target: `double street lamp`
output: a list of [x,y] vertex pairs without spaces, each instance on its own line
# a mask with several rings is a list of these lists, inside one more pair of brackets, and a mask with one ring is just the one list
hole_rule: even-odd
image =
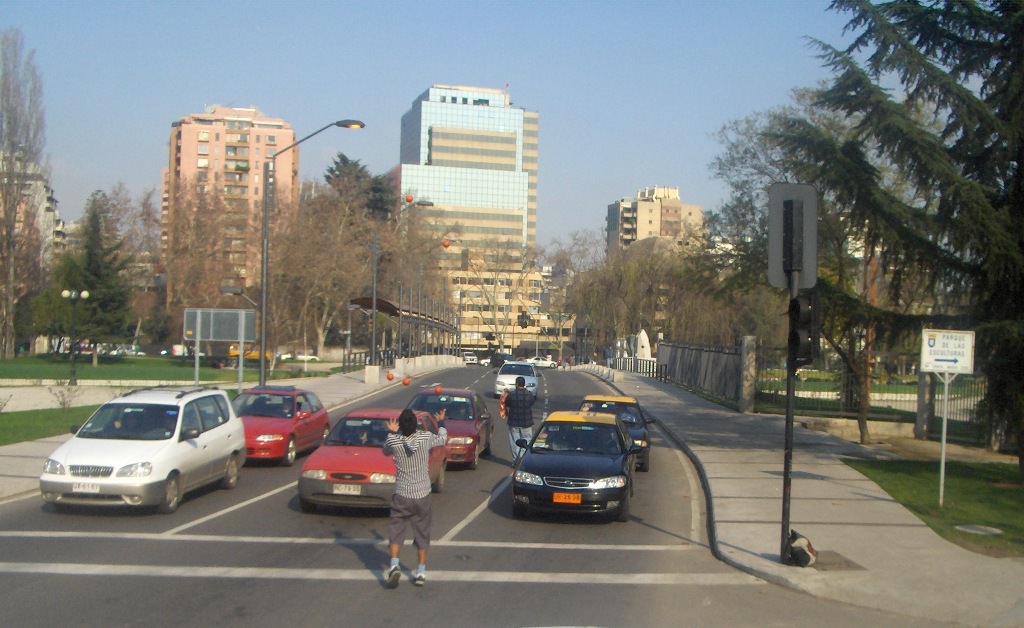
[[310,134],[275,152],[264,161],[263,178],[262,236],[261,263],[260,335],[259,384],[263,387],[266,383],[266,340],[269,281],[268,275],[269,249],[269,218],[274,195],[274,182],[273,175],[276,157],[320,133],[332,127],[359,129],[366,127],[362,121],[349,119],[343,119],[326,125]]
[[77,313],[77,304],[79,300],[88,299],[90,294],[87,290],[69,290],[65,289],[61,293],[62,298],[71,300],[71,320],[70,375],[69,384],[73,386],[77,385],[76,362],[76,356],[78,345],[76,321]]

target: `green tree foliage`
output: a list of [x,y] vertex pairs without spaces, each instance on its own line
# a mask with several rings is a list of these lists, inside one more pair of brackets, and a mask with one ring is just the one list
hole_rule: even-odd
[[[938,298],[931,313],[895,317],[892,310],[875,312],[889,332],[916,331],[924,324],[977,330],[976,364],[989,377],[988,393],[980,409],[995,430],[1016,434],[1024,472],[1024,345],[1024,147],[1024,3],[1013,0],[985,2],[965,1],[928,3],[900,0],[875,5],[865,0],[835,0],[832,8],[853,14],[848,26],[857,36],[845,50],[816,41],[835,76],[818,97],[818,105],[855,121],[850,134],[837,138],[805,118],[791,118],[780,136],[782,148],[807,163],[809,179],[849,210],[844,218],[863,234],[865,249],[877,255],[878,268],[893,296],[899,296],[906,283],[925,277],[937,295],[956,295],[958,300]],[[877,168],[878,160],[891,166],[890,173]]]
[[[87,289],[90,293],[89,299],[80,304],[79,330],[81,336],[96,342],[123,342],[131,336],[132,331],[129,327],[131,289],[124,274],[131,259],[122,256],[121,251],[123,244],[118,233],[106,226],[108,213],[110,209],[109,197],[101,192],[93,192],[87,203],[82,249],[76,264],[78,273],[77,289]],[[73,284],[66,287],[73,289],[77,288]]]
[[[80,249],[68,251],[58,258],[47,286],[32,302],[34,333],[50,336],[53,349],[61,348],[61,339],[71,335],[72,307],[76,308],[76,336],[91,343],[122,343],[132,336],[130,306],[131,288],[125,273],[131,259],[121,254],[122,242],[118,234],[106,226],[110,198],[97,190],[88,200]],[[89,291],[89,297],[74,304],[60,295],[65,290]]]

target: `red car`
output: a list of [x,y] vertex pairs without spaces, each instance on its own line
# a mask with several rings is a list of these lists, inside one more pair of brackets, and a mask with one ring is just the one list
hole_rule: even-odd
[[[382,448],[388,435],[387,420],[398,418],[401,409],[369,408],[352,411],[337,422],[322,447],[309,456],[303,466],[298,483],[300,508],[304,512],[313,512],[318,505],[388,509],[396,480],[396,472],[393,458],[384,454]],[[443,492],[447,457],[445,447],[435,447],[430,451],[429,468],[432,492],[437,493]],[[421,428],[433,421],[426,412],[416,412]],[[446,421],[446,427],[452,424]]]
[[471,469],[477,468],[480,456],[490,453],[493,436],[494,425],[484,400],[481,395],[469,389],[440,388],[427,387],[416,394],[406,407],[410,409],[435,413],[444,408],[446,412],[445,426],[448,432],[447,448],[448,462],[464,464]]
[[276,460],[287,467],[293,464],[299,452],[316,448],[325,440],[330,428],[328,413],[315,393],[290,386],[266,386],[245,390],[231,402],[236,414],[242,419],[245,429],[247,460]]

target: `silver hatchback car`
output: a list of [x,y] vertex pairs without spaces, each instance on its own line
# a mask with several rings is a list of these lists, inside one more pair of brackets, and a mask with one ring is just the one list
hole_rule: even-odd
[[528,362],[518,361],[505,361],[498,370],[494,386],[494,396],[499,398],[504,390],[510,390],[515,388],[515,382],[516,378],[522,376],[525,380],[527,389],[536,397],[538,389],[538,376],[534,365]]
[[216,482],[224,489],[236,487],[246,454],[244,425],[234,412],[224,390],[199,387],[161,387],[133,391],[105,403],[80,427],[72,426],[74,436],[58,447],[45,461],[39,484],[42,498],[58,507],[69,505],[155,507],[161,513],[174,513],[187,491]]

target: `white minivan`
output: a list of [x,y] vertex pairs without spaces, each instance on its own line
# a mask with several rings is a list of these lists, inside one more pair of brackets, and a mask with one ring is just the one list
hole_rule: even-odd
[[477,356],[475,352],[469,351],[464,351],[462,355],[465,365],[475,365],[479,363]]
[[158,387],[129,392],[104,404],[80,427],[72,426],[73,436],[47,457],[40,479],[40,490],[44,500],[60,508],[68,505],[154,507],[162,514],[176,511],[185,492],[216,482],[226,489],[235,488],[246,455],[244,425],[236,415],[225,392],[216,388],[193,387]]

